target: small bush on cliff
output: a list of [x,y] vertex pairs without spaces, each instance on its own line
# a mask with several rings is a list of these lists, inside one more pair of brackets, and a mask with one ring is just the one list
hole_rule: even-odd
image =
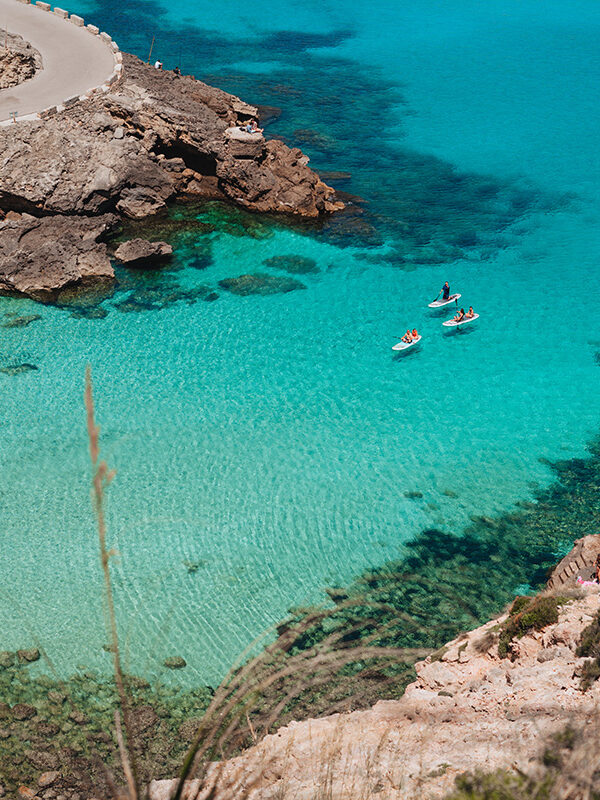
[[582,631],[576,651],[577,657],[589,657],[591,660],[584,663],[581,674],[580,687],[585,692],[600,676],[600,613],[598,613],[590,624]]
[[530,596],[517,596],[514,600],[512,604],[509,612],[510,616],[514,616],[522,610],[531,604],[533,598]]
[[459,776],[456,780],[456,791],[446,798],[446,800],[547,800],[550,796],[552,781],[551,776],[539,781],[524,775],[512,773],[502,770],[490,774],[476,773]]
[[498,655],[503,658],[508,656],[510,643],[516,638],[521,638],[530,631],[543,629],[549,625],[558,622],[558,609],[567,599],[563,597],[543,595],[532,598],[517,597],[509,613],[509,618],[502,624],[498,647]]
[[576,652],[577,657],[587,657],[600,658],[600,613],[598,613],[591,623],[581,633]]

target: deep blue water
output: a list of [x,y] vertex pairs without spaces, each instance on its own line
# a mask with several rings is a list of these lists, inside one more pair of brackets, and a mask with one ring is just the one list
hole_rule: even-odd
[[[357,214],[335,219],[319,229],[283,225],[209,207],[199,215],[213,230],[172,233],[178,251],[173,272],[126,287],[104,305],[106,317],[93,319],[22,300],[0,299],[0,313],[41,313],[42,319],[22,329],[0,328],[0,366],[29,362],[39,370],[15,376],[0,374],[2,393],[0,524],[5,538],[0,563],[9,580],[0,591],[3,648],[13,648],[39,637],[64,673],[81,663],[108,666],[100,600],[100,574],[90,501],[82,393],[85,362],[92,363],[105,455],[118,472],[107,506],[111,542],[121,554],[115,563],[120,613],[132,669],[156,675],[164,656],[181,653],[188,661],[187,681],[213,682],[253,638],[297,604],[323,600],[325,588],[398,556],[405,541],[426,526],[456,531],[474,514],[499,513],[551,478],[541,459],[577,456],[600,425],[597,353],[600,348],[598,284],[598,41],[600,10],[595,2],[449,2],[289,3],[141,3],[82,2],[71,7],[109,31],[124,49],[146,57],[155,34],[155,57],[255,102],[282,109],[267,131],[305,149],[317,169],[352,173],[335,185],[359,198]],[[287,275],[267,260],[282,255],[313,259],[314,271],[294,276],[304,287],[283,295],[239,297],[219,288],[218,281],[250,271]],[[470,330],[449,336],[426,307],[446,278],[482,316]],[[395,359],[390,348],[409,324],[425,337],[419,350]],[[201,286],[220,294],[216,302],[203,302]]]

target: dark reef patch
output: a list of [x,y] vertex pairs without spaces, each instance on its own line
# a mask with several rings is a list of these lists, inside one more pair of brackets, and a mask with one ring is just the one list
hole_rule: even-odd
[[13,376],[25,374],[32,371],[36,371],[39,369],[36,365],[29,363],[25,362],[25,363],[14,364],[10,364],[2,367],[0,367],[0,372],[6,375]]
[[305,285],[296,279],[271,275],[260,273],[247,274],[236,277],[223,279],[218,282],[220,286],[230,292],[241,296],[256,295],[269,295],[289,292],[300,289],[306,289]]
[[27,326],[36,321],[42,319],[41,315],[35,314],[20,316],[14,316],[11,314],[5,314],[4,316],[9,318],[1,323],[0,327],[10,329],[27,327]]
[[320,272],[314,259],[298,255],[284,255],[269,258],[263,261],[266,266],[293,274],[302,274],[315,273]]
[[169,285],[164,283],[159,286],[152,286],[142,287],[130,292],[127,296],[113,304],[114,308],[123,313],[136,313],[148,311],[158,311],[172,306],[180,302],[191,305],[200,300],[212,301],[216,299],[210,287],[201,285],[190,289],[184,289],[175,284]]

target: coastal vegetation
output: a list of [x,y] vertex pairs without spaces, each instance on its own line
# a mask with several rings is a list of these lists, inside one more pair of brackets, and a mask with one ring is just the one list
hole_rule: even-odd
[[514,638],[520,638],[531,631],[542,630],[549,625],[557,622],[559,609],[562,604],[568,600],[564,597],[549,595],[540,595],[534,598],[523,596],[517,597],[511,607],[508,618],[501,627],[498,645],[498,654],[503,658],[510,655],[510,645]]

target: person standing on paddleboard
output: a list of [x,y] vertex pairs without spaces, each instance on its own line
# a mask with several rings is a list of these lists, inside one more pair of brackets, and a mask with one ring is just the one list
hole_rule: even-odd
[[442,289],[443,295],[443,300],[448,300],[450,296],[450,290],[448,281],[446,281]]

